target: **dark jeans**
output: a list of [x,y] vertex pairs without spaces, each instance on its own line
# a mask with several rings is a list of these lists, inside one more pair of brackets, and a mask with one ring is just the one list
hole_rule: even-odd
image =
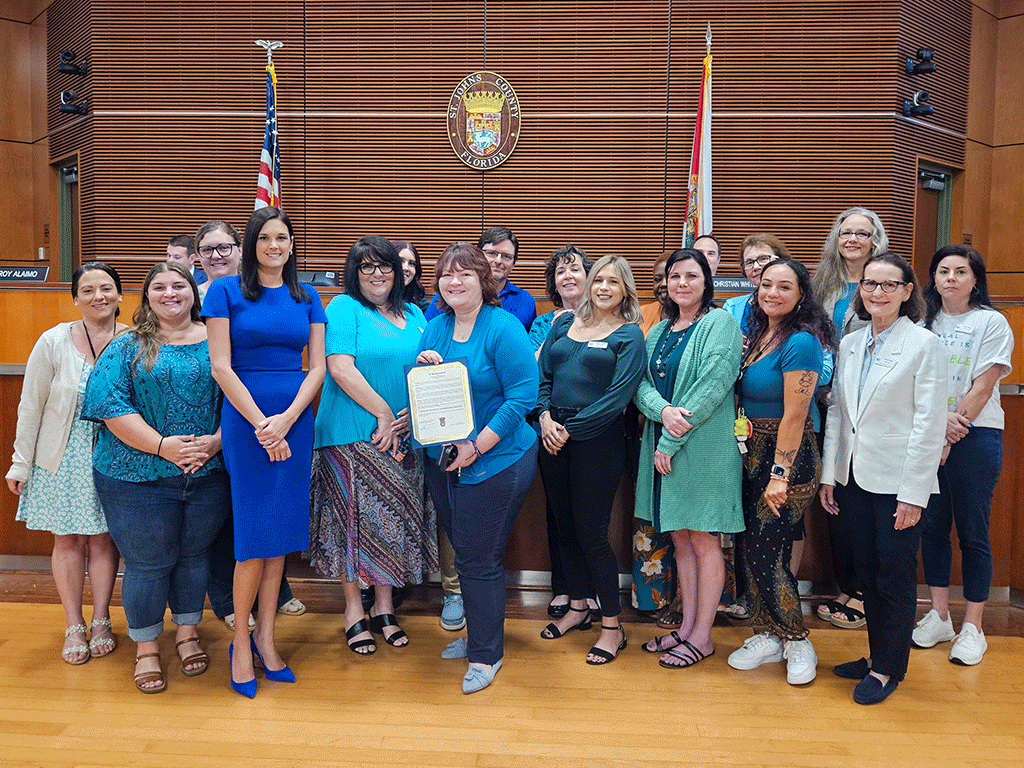
[[[234,552],[233,521],[232,515],[228,514],[209,551],[209,568],[208,593],[212,609],[217,618],[222,619],[233,612],[233,576],[235,564]],[[277,607],[281,607],[294,597],[286,578],[282,578]],[[254,612],[258,612],[258,595],[253,607]]]
[[589,596],[589,582],[592,578],[603,616],[616,617],[620,612],[617,560],[608,540],[611,507],[622,476],[625,458],[623,423],[620,417],[602,433],[588,440],[578,441],[570,438],[555,456],[542,449],[538,460],[557,526],[560,551],[570,599],[581,600]]
[[230,508],[230,492],[227,474],[221,471],[198,477],[184,474],[148,482],[129,482],[108,477],[94,470],[94,481],[112,537],[126,562],[121,592],[130,638],[136,642],[155,641],[163,630],[164,611],[170,606],[173,621],[179,625],[195,625],[201,620],[208,576],[208,551]]
[[[477,484],[462,484],[456,472],[446,472],[439,469],[435,461],[427,461],[426,481],[440,521],[448,535],[455,551],[455,568],[460,580],[467,624],[468,658],[471,663],[491,665],[502,659],[504,653],[505,579],[503,556],[514,523],[534,479],[537,463],[537,442],[521,458],[501,472]],[[471,465],[464,471],[473,471]]]
[[974,426],[965,437],[952,445],[946,462],[938,470],[940,493],[932,496],[922,519],[921,550],[926,582],[931,587],[949,587],[952,553],[950,537],[951,525],[955,522],[962,557],[963,589],[966,600],[980,603],[988,600],[993,568],[989,534],[989,520],[994,489],[1001,470],[1003,454],[1002,430]]
[[857,485],[851,468],[848,485],[835,485],[834,496],[851,545],[857,575],[862,583],[872,670],[901,681],[906,675],[916,614],[917,572],[917,553],[920,542],[920,524],[901,530],[894,529],[897,496],[867,492]]

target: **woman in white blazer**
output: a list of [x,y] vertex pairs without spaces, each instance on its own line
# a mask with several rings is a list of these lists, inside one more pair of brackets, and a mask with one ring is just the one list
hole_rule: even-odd
[[[79,419],[84,388],[99,354],[115,334],[126,327],[115,320],[122,295],[118,272],[100,261],[80,265],[71,278],[71,293],[82,319],[69,323],[62,323],[44,332],[35,344],[26,364],[11,466],[6,478],[10,491],[20,497],[17,516],[31,530],[47,530],[54,534],[52,571],[67,618],[61,657],[74,666],[113,652],[115,644],[108,610],[120,557],[111,538],[92,480],[92,449],[97,426]],[[92,621],[87,628],[83,614],[83,591],[87,570],[93,599]]]
[[862,704],[879,703],[894,691],[906,673],[916,609],[916,561],[920,538],[919,518],[932,493],[938,492],[937,473],[945,438],[946,384],[938,337],[915,324],[924,315],[924,305],[914,272],[904,258],[885,252],[868,260],[854,301],[857,314],[871,325],[847,335],[841,342],[826,428],[820,497],[825,510],[841,518],[852,545],[855,569],[863,585],[871,657],[835,666],[837,676],[860,680],[854,691],[854,700]]

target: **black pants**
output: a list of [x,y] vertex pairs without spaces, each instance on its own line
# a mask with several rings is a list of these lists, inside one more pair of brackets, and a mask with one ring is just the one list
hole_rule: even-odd
[[570,599],[582,600],[588,597],[590,576],[604,617],[616,617],[620,612],[617,559],[607,539],[611,508],[622,476],[625,457],[623,422],[621,416],[601,434],[588,440],[578,441],[570,438],[554,457],[542,449],[540,453],[540,468],[557,527],[561,556]]
[[916,614],[917,574],[917,553],[920,542],[920,524],[899,531],[894,528],[897,496],[867,492],[857,485],[851,469],[848,485],[835,486],[834,495],[850,542],[856,574],[862,584],[872,670],[901,682],[906,675]]

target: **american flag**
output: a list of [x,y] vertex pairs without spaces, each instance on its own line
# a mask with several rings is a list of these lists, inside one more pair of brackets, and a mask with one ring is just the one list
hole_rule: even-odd
[[267,74],[266,117],[265,136],[261,156],[255,205],[255,209],[270,206],[281,207],[280,188],[280,159],[276,110],[276,73],[273,63],[269,63],[266,68]]

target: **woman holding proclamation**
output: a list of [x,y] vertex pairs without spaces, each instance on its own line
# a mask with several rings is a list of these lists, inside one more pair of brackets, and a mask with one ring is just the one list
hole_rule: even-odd
[[[316,289],[298,282],[292,225],[286,214],[276,207],[264,207],[252,213],[244,232],[240,276],[216,279],[208,292],[202,309],[209,325],[212,372],[226,395],[222,417],[225,459],[231,478],[231,494],[234,519],[236,564],[233,589],[236,626],[229,654],[232,658],[231,685],[235,691],[251,698],[256,692],[253,658],[261,663],[269,680],[294,681],[294,677],[274,646],[274,609],[261,610],[251,636],[243,618],[248,616],[258,592],[261,606],[274,606],[277,602],[286,554],[309,547],[309,490],[313,435],[312,402],[325,376],[324,338],[326,318]],[[308,373],[302,374],[302,350],[308,353]]]
[[[16,520],[25,522],[28,529],[53,532],[52,572],[67,619],[61,658],[72,666],[86,663],[90,658],[108,655],[116,647],[108,612],[119,559],[92,482],[92,451],[97,425],[79,419],[86,383],[97,359],[109,341],[126,326],[116,322],[121,296],[119,273],[101,261],[83,264],[72,274],[71,295],[81,314],[81,321],[60,324],[42,334],[30,354],[25,370],[11,467],[6,477],[9,489],[19,498]],[[87,570],[93,599],[92,621],[86,628],[83,612],[83,591]]]
[[428,448],[427,484],[440,519],[452,543],[465,606],[468,641],[459,637],[442,654],[443,658],[468,657],[469,666],[463,680],[463,693],[473,693],[489,686],[502,663],[504,653],[505,573],[501,560],[516,517],[534,480],[537,458],[537,437],[524,418],[537,401],[538,371],[534,351],[519,319],[502,309],[488,259],[476,245],[456,243],[448,247],[435,265],[435,288],[441,315],[430,321],[420,343],[419,363],[436,363],[459,358],[467,360],[477,437],[453,444],[457,450],[445,468],[437,464],[442,455],[440,447]]
[[[325,382],[316,420],[312,478],[311,561],[321,575],[344,579],[346,639],[351,650],[364,656],[376,652],[371,630],[395,647],[404,647],[410,640],[397,623],[392,602],[392,589],[406,583],[419,584],[437,567],[434,506],[425,503],[422,451],[412,450],[395,418],[407,412],[407,394],[404,366],[414,364],[426,322],[418,306],[405,300],[400,255],[392,243],[380,236],[366,236],[354,243],[345,264],[345,294],[335,297],[327,307],[326,360],[330,376]],[[374,585],[374,602],[367,625],[362,606],[360,586]]]

